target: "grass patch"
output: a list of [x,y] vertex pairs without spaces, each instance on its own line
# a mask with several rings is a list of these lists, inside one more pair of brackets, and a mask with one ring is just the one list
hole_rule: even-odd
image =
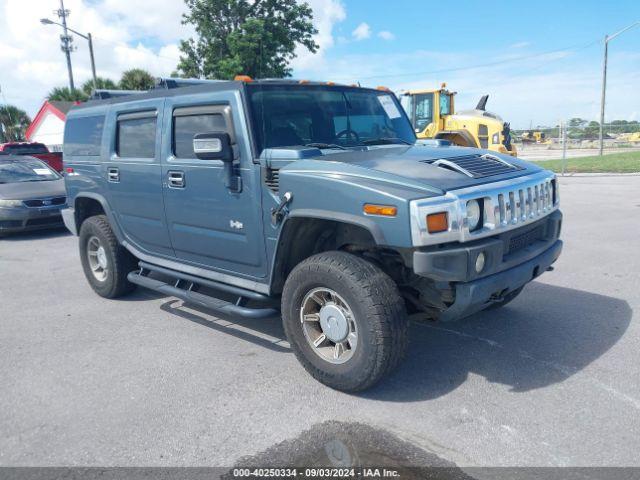
[[[597,156],[573,158],[566,158],[565,173],[635,173],[640,172],[640,151],[636,152],[630,152],[618,153],[602,156]],[[540,166],[558,173],[562,171],[562,159],[542,161],[533,162]]]

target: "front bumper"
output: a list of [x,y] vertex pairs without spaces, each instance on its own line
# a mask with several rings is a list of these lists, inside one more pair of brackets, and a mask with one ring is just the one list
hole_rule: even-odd
[[561,240],[556,240],[551,247],[529,261],[499,273],[474,281],[466,283],[459,283],[455,285],[455,301],[448,309],[441,313],[438,319],[442,321],[453,321],[477,313],[509,293],[525,285],[547,270],[557,259],[561,252],[563,244]]
[[[562,212],[555,211],[537,222],[488,238],[465,244],[456,243],[419,249],[413,253],[413,269],[415,274],[433,280],[441,291],[446,290],[453,303],[437,317],[444,321],[458,319],[475,313],[485,308],[493,302],[498,301],[510,292],[518,289],[548,269],[561,253],[562,243],[559,239],[562,221]],[[481,252],[485,257],[484,266],[480,272],[476,272],[476,261]]]
[[72,234],[77,236],[78,234],[75,218],[75,209],[70,207],[69,207],[62,210],[61,212],[63,220],[65,226]]
[[60,205],[55,207],[31,208],[24,207],[14,208],[0,208],[0,233],[9,233],[61,227],[63,224],[62,217],[60,212],[62,208]]

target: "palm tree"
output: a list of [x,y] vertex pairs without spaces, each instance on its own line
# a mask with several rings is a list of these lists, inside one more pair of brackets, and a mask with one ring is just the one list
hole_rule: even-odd
[[150,73],[142,69],[136,68],[124,72],[120,81],[120,88],[124,90],[149,90],[153,88],[155,84],[155,79]]
[[81,89],[86,95],[90,96],[94,89],[107,90],[115,90],[119,89],[118,85],[114,81],[110,79],[101,77],[97,77],[94,85],[93,79],[88,80],[82,84]]
[[88,99],[88,95],[81,90],[77,89],[72,90],[67,87],[57,87],[51,90],[47,96],[47,100],[52,101],[85,101]]
[[12,105],[2,105],[0,108],[0,141],[4,142],[19,141],[24,140],[26,130],[30,124],[31,120],[27,113],[21,109]]

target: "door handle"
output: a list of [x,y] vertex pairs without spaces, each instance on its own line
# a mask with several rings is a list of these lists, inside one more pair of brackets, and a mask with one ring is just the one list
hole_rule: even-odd
[[184,172],[180,171],[168,171],[168,184],[169,188],[185,188],[185,177]]
[[117,167],[110,167],[107,169],[107,173],[108,181],[112,183],[117,183],[120,181],[119,170]]

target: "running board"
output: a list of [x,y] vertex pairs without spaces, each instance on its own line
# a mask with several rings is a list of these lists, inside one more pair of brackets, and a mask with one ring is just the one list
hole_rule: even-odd
[[165,282],[148,277],[149,270],[143,268],[139,271],[130,272],[127,277],[130,282],[140,286],[154,290],[169,296],[174,296],[186,302],[198,305],[216,312],[234,316],[256,319],[268,318],[279,314],[278,310],[271,308],[251,308],[244,306],[245,298],[239,296],[237,302],[233,303],[200,293],[196,291],[197,283],[177,279],[175,285],[171,285]]

